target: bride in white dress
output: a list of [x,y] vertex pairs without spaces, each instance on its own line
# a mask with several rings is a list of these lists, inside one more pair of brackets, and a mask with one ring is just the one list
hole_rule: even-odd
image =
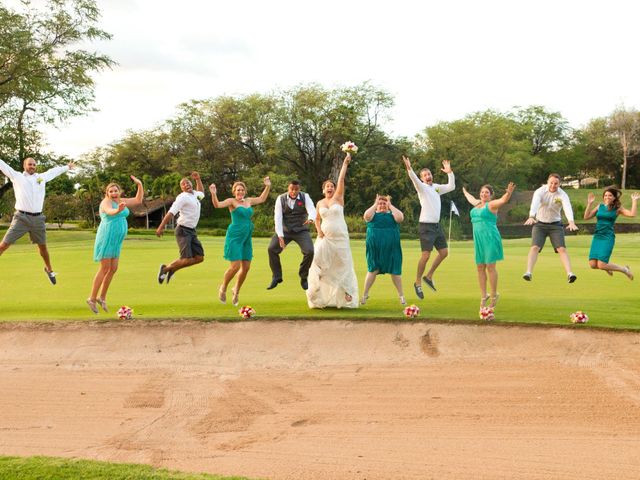
[[346,173],[351,157],[348,153],[343,162],[336,185],[330,180],[325,181],[323,185],[323,193],[325,197],[317,203],[316,229],[318,234],[314,249],[314,259],[309,271],[307,295],[309,308],[339,307],[357,308],[359,295],[357,279],[355,274],[349,240],[349,235],[343,212],[344,202],[345,179]]

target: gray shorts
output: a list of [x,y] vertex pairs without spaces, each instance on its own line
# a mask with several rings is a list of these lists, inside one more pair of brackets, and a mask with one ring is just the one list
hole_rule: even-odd
[[27,233],[29,233],[32,243],[40,245],[46,244],[46,232],[45,221],[46,217],[42,214],[36,215],[30,215],[22,212],[16,211],[13,217],[11,224],[2,241],[5,243],[10,245],[14,243]]
[[447,242],[443,231],[439,223],[419,223],[419,235],[421,247],[421,251],[433,251],[434,245],[437,250],[446,249],[447,247]]
[[196,256],[204,256],[204,250],[202,245],[197,236],[196,230],[194,229],[178,225],[175,230],[176,240],[178,244],[180,253],[180,258],[192,258]]
[[532,239],[531,246],[537,246],[541,252],[547,237],[549,237],[552,245],[556,254],[558,248],[565,247],[565,236],[562,222],[555,222],[551,223],[537,222],[532,226]]

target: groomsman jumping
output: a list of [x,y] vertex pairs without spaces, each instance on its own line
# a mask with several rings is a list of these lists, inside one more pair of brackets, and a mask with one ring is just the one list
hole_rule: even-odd
[[315,222],[316,212],[313,202],[308,194],[300,190],[300,184],[298,180],[290,180],[286,194],[282,194],[276,199],[274,216],[275,232],[268,247],[269,262],[272,273],[272,280],[267,289],[269,290],[274,288],[283,281],[280,254],[291,241],[295,241],[299,246],[303,255],[302,261],[299,268],[300,283],[303,289],[308,289],[307,277],[314,255],[314,248],[308,225]]

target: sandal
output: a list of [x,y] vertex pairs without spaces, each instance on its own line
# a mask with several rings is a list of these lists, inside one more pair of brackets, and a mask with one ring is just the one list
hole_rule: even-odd
[[400,302],[402,305],[406,305],[406,301],[404,296],[402,295],[399,296]]
[[488,294],[484,295],[486,296],[481,297],[480,304],[480,308],[484,308],[486,306],[486,302],[490,299],[490,295]]
[[369,297],[368,295],[365,295],[361,298],[360,303],[361,305],[365,305]]
[[222,290],[222,286],[220,286],[218,291],[218,295],[219,299],[223,304],[226,303],[226,291],[224,291]]
[[232,289],[232,304],[235,306],[237,306],[239,302],[238,293],[235,289]]
[[106,301],[104,298],[100,298],[96,299],[97,304],[99,304],[105,312],[108,312]]
[[87,298],[86,302],[90,309],[93,313],[97,314],[99,313],[96,305],[96,301],[95,300],[91,300],[91,298]]
[[624,267],[624,272],[627,277],[631,280],[635,279],[634,278],[634,276],[632,272],[631,271],[630,267],[628,265]]
[[495,296],[491,296],[491,301],[489,306],[492,308],[495,308],[498,301],[500,297],[500,294],[496,292]]

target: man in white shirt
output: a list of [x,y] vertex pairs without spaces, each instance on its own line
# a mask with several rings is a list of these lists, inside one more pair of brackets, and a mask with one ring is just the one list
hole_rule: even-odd
[[[420,172],[420,179],[411,168],[409,157],[403,156],[403,160],[409,176],[418,194],[421,206],[421,211],[419,221],[419,235],[422,253],[418,263],[416,280],[414,284],[415,293],[421,300],[425,297],[421,285],[422,279],[433,291],[437,291],[432,279],[435,271],[448,254],[448,247],[444,232],[440,225],[441,200],[440,196],[455,189],[455,178],[448,160],[441,161],[443,166],[441,170],[448,175],[448,183],[444,185],[433,183],[433,175],[429,169],[423,168]],[[438,250],[438,255],[432,263],[431,267],[424,277],[423,274],[434,246]]]
[[303,255],[303,259],[299,268],[300,284],[305,291],[308,287],[307,277],[314,255],[314,248],[308,225],[315,222],[316,212],[313,202],[308,194],[300,191],[300,184],[298,180],[290,180],[288,187],[288,191],[277,198],[275,203],[274,214],[275,233],[268,247],[269,262],[272,273],[272,280],[267,289],[269,290],[274,288],[283,281],[280,254],[291,241],[295,241],[299,246]]
[[0,159],[0,171],[9,178],[13,184],[15,199],[15,212],[11,224],[0,245],[0,255],[21,237],[28,233],[32,242],[38,245],[39,251],[45,263],[44,270],[50,282],[55,285],[57,281],[56,274],[52,268],[46,242],[46,236],[45,217],[42,213],[45,199],[45,184],[56,177],[74,168],[74,163],[70,161],[67,166],[55,167],[41,174],[37,173],[37,165],[35,160],[30,157],[23,161],[24,172],[20,173],[11,168],[8,164]]
[[528,219],[523,224],[528,225],[533,225],[532,232],[532,245],[528,255],[527,270],[523,276],[524,280],[531,281],[533,269],[537,260],[538,256],[544,245],[547,237],[549,237],[555,252],[558,253],[567,275],[568,282],[573,283],[577,278],[571,269],[570,259],[566,250],[564,230],[562,223],[561,210],[563,210],[568,221],[567,229],[571,231],[579,230],[574,221],[571,204],[568,195],[560,187],[560,175],[553,173],[549,175],[547,183],[535,191],[532,200]]
[[204,188],[198,172],[194,172],[190,175],[196,182],[197,190],[193,190],[193,183],[186,177],[181,180],[180,185],[182,192],[178,195],[156,231],[158,238],[163,235],[166,224],[175,216],[179,214],[175,235],[180,253],[180,258],[167,265],[161,263],[157,278],[161,285],[165,279],[169,283],[174,273],[183,268],[203,262],[204,258],[204,249],[197,236],[196,227],[199,221],[201,206],[200,202],[204,197]]

